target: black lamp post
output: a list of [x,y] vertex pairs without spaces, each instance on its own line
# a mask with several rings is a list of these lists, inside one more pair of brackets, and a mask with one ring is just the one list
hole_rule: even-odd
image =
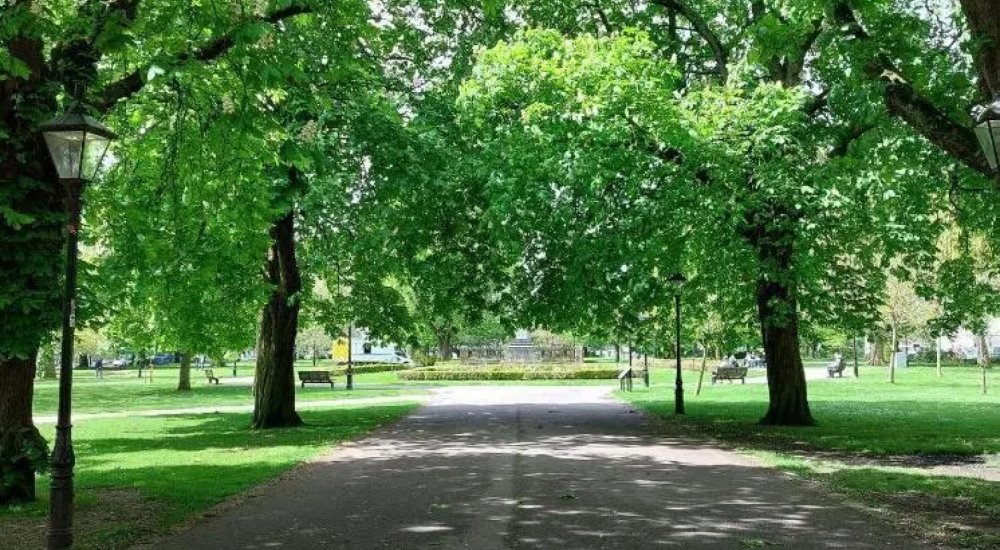
[[976,124],[975,129],[976,136],[982,148],[991,169],[997,171],[1000,164],[1000,94],[991,103],[977,108],[973,113]]
[[76,281],[82,191],[87,181],[92,180],[101,166],[110,143],[116,136],[106,127],[92,118],[70,109],[67,114],[42,124],[40,128],[62,184],[66,186],[66,209],[68,218],[61,358],[58,401],[58,416],[52,462],[49,526],[46,548],[50,550],[71,549],[73,542],[72,526],[74,493],[73,482],[73,467],[75,462],[71,434],[71,401],[74,342]]
[[686,414],[685,413],[681,364],[681,289],[686,280],[682,273],[675,273],[669,279],[670,284],[674,287],[676,328],[675,339],[676,365],[675,390],[675,414],[680,415]]

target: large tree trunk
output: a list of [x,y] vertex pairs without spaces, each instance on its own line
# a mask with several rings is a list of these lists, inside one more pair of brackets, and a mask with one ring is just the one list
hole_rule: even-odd
[[884,364],[884,340],[882,336],[877,334],[873,337],[872,344],[872,349],[871,356],[869,360],[869,365],[874,366],[880,366]]
[[988,344],[986,332],[981,332],[976,335],[977,357],[977,364],[981,367],[988,367],[990,363],[989,347]]
[[181,357],[177,390],[180,391],[191,391],[191,354],[185,351],[181,353]]
[[35,497],[35,464],[21,453],[25,448],[34,449],[33,459],[42,462],[47,461],[47,452],[46,443],[32,423],[32,406],[35,365],[33,360],[10,359],[0,362],[0,506],[9,504],[33,501]]
[[767,364],[767,373],[769,392],[769,408],[761,423],[772,425],[814,425],[808,403],[806,381],[799,345],[797,304],[792,292],[780,282],[763,280],[758,282],[757,295],[758,309]]
[[438,355],[441,361],[445,361],[452,360],[454,352],[452,338],[452,332],[451,327],[446,325],[446,326],[436,332],[436,336],[438,343]]
[[[52,83],[45,62],[45,49],[41,39],[28,35],[38,31],[38,26],[5,21],[5,53],[21,62],[28,73],[22,76],[7,74],[0,84],[0,208],[26,216],[22,224],[11,223],[7,216],[0,216],[0,318],[0,505],[33,500],[35,496],[34,466],[28,460],[12,458],[23,449],[31,448],[41,455],[35,458],[45,463],[47,453],[44,441],[32,423],[32,405],[35,364],[33,358],[37,357],[39,346],[59,324],[63,291],[59,283],[65,250],[65,187],[60,185],[42,139],[37,130],[38,123],[55,114],[58,87]],[[17,7],[5,5],[4,10],[24,9],[25,3]]]
[[284,216],[274,222],[270,231],[273,242],[268,254],[266,273],[268,281],[274,288],[262,314],[257,350],[256,376],[254,381],[255,395],[255,408],[253,418],[253,428],[260,429],[301,425],[302,421],[295,409],[295,393],[294,364],[299,306],[298,294],[301,289],[301,280],[295,253],[294,207],[290,207]]
[[756,287],[757,305],[768,369],[769,408],[761,423],[771,425],[813,425],[814,420],[809,409],[799,330],[799,317],[793,268],[794,242],[794,229],[789,229],[798,219],[793,208],[776,201],[771,203],[763,210],[746,214],[746,224],[742,231],[744,238],[754,247],[762,271]]
[[989,98],[1000,92],[1000,12],[997,8],[996,0],[959,0],[965,15],[976,51],[976,64],[980,77],[980,87],[985,98]]

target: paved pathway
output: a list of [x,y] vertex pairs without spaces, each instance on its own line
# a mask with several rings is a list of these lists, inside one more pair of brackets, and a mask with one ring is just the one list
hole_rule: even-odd
[[[165,416],[199,414],[253,412],[255,406],[251,403],[238,405],[220,405],[185,408],[159,409],[131,411],[116,411],[100,413],[88,413],[74,414],[72,418],[74,422],[92,419]],[[389,403],[408,402],[422,402],[429,398],[425,395],[415,394],[409,395],[363,398],[347,398],[323,400],[299,400],[295,403],[297,409],[361,406]],[[56,423],[57,417],[52,415],[34,417],[34,424],[49,424]]]
[[470,549],[743,549],[759,547],[805,550],[836,549],[869,550],[891,548],[918,550],[929,548],[873,523],[868,517],[741,456],[691,441],[652,438],[647,419],[627,406],[611,401],[602,388],[510,387],[440,389],[430,404],[406,419],[363,440],[343,447],[239,502],[197,522],[187,530],[148,548],[157,550]]

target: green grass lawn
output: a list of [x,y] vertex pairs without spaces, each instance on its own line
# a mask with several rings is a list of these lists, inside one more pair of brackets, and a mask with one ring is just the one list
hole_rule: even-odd
[[1000,372],[989,371],[989,384],[996,384],[987,396],[981,393],[978,367],[949,367],[939,379],[933,368],[919,367],[898,370],[896,384],[888,384],[885,368],[862,367],[860,377],[809,382],[810,407],[818,425],[806,428],[767,427],[756,424],[767,408],[767,386],[762,384],[705,384],[699,397],[694,394],[695,378],[686,379],[686,414],[684,418],[673,417],[673,381],[655,372],[653,388],[616,394],[659,418],[658,428],[664,436],[679,435],[711,439],[754,455],[793,475],[819,482],[830,490],[866,504],[915,533],[952,546],[977,549],[1000,548],[1000,483],[978,479],[959,478],[926,468],[933,465],[956,469],[979,468],[991,475],[1000,475]]
[[[386,405],[301,412],[305,427],[251,432],[247,414],[215,414],[144,418],[92,420],[78,424],[74,429],[77,500],[76,525],[78,549],[121,549],[168,528],[238,493],[274,477],[298,463],[310,459],[336,443],[358,437],[415,409],[415,404]],[[0,548],[7,550],[32,550],[42,547],[48,503],[48,477],[38,477],[38,502],[28,506],[0,509]],[[42,426],[43,436],[52,441],[52,426]]]
[[[148,378],[138,379],[136,370],[106,371],[103,379],[96,379],[92,371],[74,371],[73,408],[74,413],[88,413],[200,407],[222,405],[253,404],[251,389],[248,385],[226,385],[226,381],[232,376],[232,369],[218,369],[213,373],[223,380],[221,385],[209,385],[202,371],[192,370],[192,390],[188,392],[177,392],[178,368],[174,367],[157,367],[151,383]],[[297,400],[302,401],[336,399],[351,399],[421,394],[425,391],[419,388],[371,387],[373,374],[355,376],[355,382],[359,387],[349,392],[344,390],[344,377],[336,377],[336,389],[332,390],[327,386],[313,385],[297,389]],[[54,415],[57,409],[58,382],[54,380],[38,380],[35,385],[34,412],[35,416]],[[252,370],[247,368],[236,371],[239,378],[253,376]]]

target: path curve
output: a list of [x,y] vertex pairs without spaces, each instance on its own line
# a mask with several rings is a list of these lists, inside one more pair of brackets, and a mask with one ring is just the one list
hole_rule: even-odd
[[874,523],[871,518],[745,457],[690,440],[654,438],[648,419],[628,406],[611,400],[607,389],[590,387],[506,387],[454,387],[437,390],[431,402],[409,417],[358,442],[341,447],[227,508],[194,523],[186,530],[147,548],[158,550],[343,549],[476,549],[742,549],[758,547],[806,550],[848,549],[865,550],[892,548],[924,550],[931,548]]

